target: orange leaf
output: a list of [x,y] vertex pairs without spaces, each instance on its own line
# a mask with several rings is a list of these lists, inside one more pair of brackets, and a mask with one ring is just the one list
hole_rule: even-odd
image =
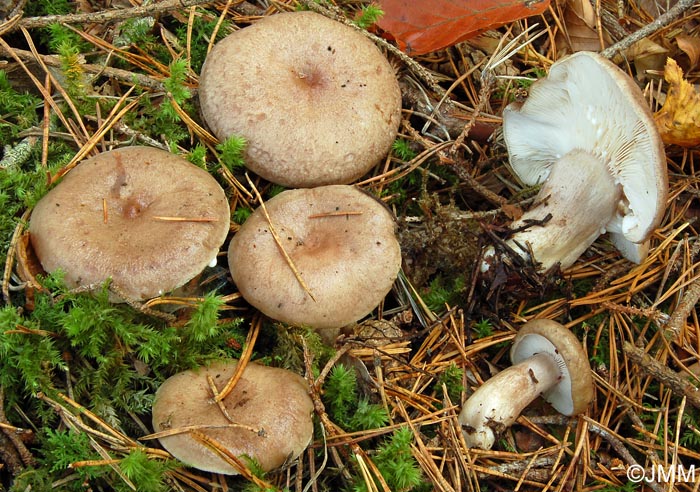
[[442,49],[464,40],[486,30],[500,26],[522,18],[540,14],[548,7],[550,0],[378,0],[384,14],[376,24],[393,36],[401,49],[412,55],[422,54]]
[[700,93],[696,92],[693,86],[684,79],[682,70],[673,59],[668,58],[664,73],[665,80],[669,83],[669,87],[664,105],[654,116],[663,141],[668,144],[675,144],[687,147],[700,145]]

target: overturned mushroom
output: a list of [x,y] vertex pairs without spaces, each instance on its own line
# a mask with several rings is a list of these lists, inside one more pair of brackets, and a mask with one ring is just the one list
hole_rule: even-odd
[[238,470],[228,461],[206,444],[209,439],[238,458],[248,457],[257,460],[263,470],[268,471],[278,468],[287,462],[296,459],[311,441],[313,433],[313,404],[308,393],[308,386],[302,377],[287,370],[248,363],[233,390],[222,402],[227,414],[215,403],[210,380],[219,392],[234,374],[238,361],[219,361],[207,367],[182,372],[168,378],[157,391],[152,410],[153,426],[163,447],[185,464],[206,471],[227,474],[239,474]]
[[268,180],[289,187],[304,187],[350,183],[363,175],[387,154],[396,136],[401,115],[401,96],[394,70],[374,44],[356,30],[314,12],[295,12],[272,15],[232,34],[218,43],[208,55],[201,73],[199,94],[202,116],[215,135],[222,140],[236,134],[247,139],[246,166]]
[[212,176],[183,158],[162,150],[146,147],[127,147],[103,153],[83,161],[70,171],[61,182],[41,199],[32,212],[29,227],[31,243],[44,269],[49,272],[63,270],[65,283],[71,287],[96,285],[110,279],[119,292],[131,299],[141,300],[157,296],[183,285],[216,260],[217,254],[229,231],[229,205],[223,190]]
[[[285,191],[268,201],[251,215],[232,239],[229,248],[229,265],[233,279],[244,298],[269,317],[295,325],[305,325],[328,332],[327,338],[333,338],[333,332],[367,315],[382,301],[391,288],[401,265],[400,247],[394,234],[395,223],[391,214],[381,203],[357,188],[346,185],[332,185],[314,188]],[[277,245],[271,226],[282,243]]]
[[510,227],[514,230],[523,229],[511,237],[507,244],[523,257],[534,259],[545,270],[559,263],[562,269],[568,267],[603,233],[608,232],[613,243],[627,259],[639,263],[646,257],[649,237],[662,220],[668,188],[664,148],[652,116],[640,90],[629,77],[613,64],[595,53],[579,52],[553,64],[548,77],[533,84],[528,98],[523,104],[513,103],[504,110],[503,132],[513,170],[525,184],[543,184],[533,206]]
[[493,445],[498,434],[512,425],[527,405],[540,395],[563,415],[575,415],[584,411],[593,399],[593,382],[587,357],[579,341],[567,328],[556,322],[545,319],[536,319],[525,324],[516,335],[510,353],[511,360],[514,365],[500,372],[488,380],[467,399],[459,416],[459,420],[467,445],[489,450]]

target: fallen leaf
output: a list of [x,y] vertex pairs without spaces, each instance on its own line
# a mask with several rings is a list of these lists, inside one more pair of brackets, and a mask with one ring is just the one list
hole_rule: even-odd
[[652,41],[647,38],[643,38],[619,54],[613,59],[615,63],[619,63],[625,60],[634,62],[637,80],[644,80],[650,71],[662,71],[668,55],[668,50],[662,46]]
[[563,19],[564,30],[558,31],[555,40],[558,46],[557,50],[560,56],[569,53],[581,51],[599,51],[601,48],[600,38],[596,29],[596,18],[594,8],[589,0],[567,0],[564,6]]
[[486,30],[506,24],[516,20],[540,14],[549,6],[550,0],[433,0],[429,1],[411,0],[378,0],[384,14],[377,22],[378,26],[395,38],[400,49],[412,55],[417,55],[439,50],[455,44]]
[[663,107],[655,115],[655,119],[663,140],[666,144],[675,144],[687,147],[700,145],[700,95],[689,82],[684,79],[682,70],[673,59],[668,58],[664,72],[664,77],[669,86]]
[[689,58],[691,67],[696,65],[700,59],[700,40],[699,38],[683,34],[681,35],[677,35],[675,39],[680,50],[682,50]]

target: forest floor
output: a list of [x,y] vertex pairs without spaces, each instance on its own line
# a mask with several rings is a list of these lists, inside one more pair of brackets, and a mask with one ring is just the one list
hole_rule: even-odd
[[[501,131],[502,113],[508,103],[525,97],[534,79],[546,76],[552,64],[572,51],[609,49],[604,53],[636,82],[654,113],[661,109],[672,85],[663,77],[668,58],[676,61],[691,84],[700,84],[700,10],[694,2],[679,2],[665,15],[654,0],[604,2],[596,8],[575,0],[553,3],[542,15],[510,23],[444,49],[408,57],[370,25],[371,35],[396,70],[403,97],[403,118],[391,153],[357,185],[384,202],[396,217],[405,268],[381,306],[350,335],[325,348],[311,332],[265,319],[242,300],[224,267],[213,268],[197,287],[199,295],[111,305],[105,291],[95,296],[65,288],[59,276],[43,276],[28,243],[26,225],[32,208],[61,175],[84,158],[120,146],[138,143],[175,152],[210,171],[225,189],[232,209],[231,236],[257,206],[255,189],[266,199],[281,189],[246,172],[206,128],[197,108],[198,73],[213,42],[264,17],[304,7],[351,24],[371,12],[366,2],[222,1],[32,0],[28,2],[0,2],[0,136],[5,147],[0,167],[0,214],[3,305],[0,316],[0,490],[288,490],[298,492],[333,490],[414,491],[522,490],[535,491],[699,490],[700,478],[700,320],[695,306],[700,296],[700,186],[698,142],[665,145],[669,187],[665,215],[651,237],[650,252],[640,265],[629,262],[602,235],[571,267],[544,272],[512,258],[491,278],[480,273],[481,253],[489,246],[502,247],[510,222],[530,206],[537,190],[523,185],[511,171]],[[262,473],[249,461],[238,478],[209,474],[182,466],[151,438],[150,409],[157,386],[174,373],[226,356],[289,368],[311,380],[317,416],[313,443],[300,457],[278,471]],[[488,451],[467,447],[457,418],[464,400],[487,379],[510,364],[508,350],[520,326],[535,317],[556,320],[575,332],[588,355],[595,387],[593,401],[583,414],[566,418],[537,398]],[[679,111],[692,121],[700,121],[700,97]],[[493,62],[519,34],[511,57],[496,66]]]

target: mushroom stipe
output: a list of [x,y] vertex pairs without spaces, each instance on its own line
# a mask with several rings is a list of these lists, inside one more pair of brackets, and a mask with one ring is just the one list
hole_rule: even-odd
[[527,405],[540,395],[562,414],[571,416],[584,412],[594,397],[594,386],[587,355],[577,337],[561,324],[548,319],[534,319],[523,325],[514,339],[510,354],[513,365],[496,374],[481,385],[465,402],[458,418],[467,446],[488,449],[494,445],[497,436],[512,425]]
[[[631,78],[616,66],[596,53],[579,52],[554,63],[547,77],[534,83],[525,102],[512,103],[503,111],[503,132],[513,172],[527,185],[543,184],[533,206],[510,227],[516,231],[507,244],[522,257],[537,263],[542,271],[559,264],[562,269],[569,267],[602,234],[608,231],[612,244],[630,261],[641,263],[648,253],[650,236],[663,217],[668,191],[668,181],[664,147],[649,107],[640,90]],[[482,270],[487,271],[495,251],[489,249]],[[532,226],[532,222],[540,220],[550,214],[552,219],[539,226]]]

